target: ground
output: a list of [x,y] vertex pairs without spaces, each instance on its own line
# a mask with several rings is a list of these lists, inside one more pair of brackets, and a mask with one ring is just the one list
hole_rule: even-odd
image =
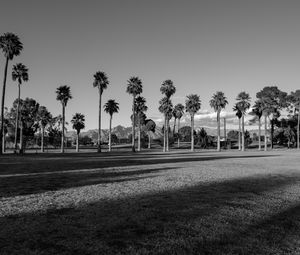
[[300,152],[293,150],[278,150],[266,152],[259,152],[250,150],[245,152],[227,151],[219,153],[212,151],[200,151],[193,153],[186,151],[175,151],[165,154],[158,151],[133,154],[125,151],[110,153],[69,153],[62,155],[57,153],[45,154],[30,154],[22,156],[6,155],[0,157],[0,254],[157,254],[300,254],[300,166]]

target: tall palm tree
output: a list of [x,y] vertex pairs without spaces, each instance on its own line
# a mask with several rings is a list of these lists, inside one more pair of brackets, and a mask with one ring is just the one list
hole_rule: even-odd
[[100,153],[101,151],[101,109],[101,102],[103,91],[108,88],[106,87],[110,84],[109,83],[107,76],[105,72],[103,72],[99,71],[94,74],[94,78],[93,87],[97,87],[98,88],[99,96],[99,103],[98,110],[99,108],[98,123],[98,139],[97,141],[98,145],[97,152]]
[[163,148],[163,152],[165,152],[167,151],[167,147],[166,145],[168,138],[167,140],[168,132],[165,130],[168,129],[167,121],[170,116],[172,116],[173,106],[171,100],[167,97],[163,97],[159,102],[159,111],[164,114],[165,123],[164,127],[164,131]]
[[61,148],[61,152],[64,153],[64,149],[65,131],[65,108],[67,105],[67,101],[68,103],[69,99],[72,99],[70,88],[69,86],[65,85],[64,85],[57,88],[56,91],[57,96],[56,99],[61,102],[62,106],[62,131]]
[[21,63],[17,63],[19,64],[14,65],[12,69],[12,80],[18,82],[18,100],[16,116],[15,136],[14,147],[16,152],[17,148],[17,133],[19,126],[19,115],[20,111],[19,109],[20,105],[19,100],[20,102],[20,95],[21,85],[23,81],[26,82],[28,81],[28,68],[24,65]]
[[249,94],[243,91],[239,93],[236,99],[237,100],[239,104],[239,108],[242,113],[242,151],[245,151],[245,132],[244,128],[245,122],[244,124],[244,119],[246,112],[250,107],[250,104],[251,98]]
[[[179,134],[180,124],[180,120],[182,117],[184,113],[184,106],[180,103],[178,104],[176,104],[174,108],[173,113],[175,113],[176,119],[175,117],[175,121],[177,118],[178,122],[177,126],[178,140],[178,149],[180,146],[180,138]],[[175,125],[174,128],[175,130]]]
[[144,97],[140,96],[138,96],[135,100],[135,107],[137,119],[138,129],[138,151],[142,150],[141,149],[141,125],[144,125],[145,123],[146,117],[144,113],[145,112],[146,112],[148,108],[146,105],[146,100]]
[[47,109],[45,106],[39,106],[38,113],[38,120],[40,124],[41,132],[41,152],[44,152],[44,137],[45,127],[49,124],[51,123],[52,119],[53,119],[51,114]]
[[201,102],[200,97],[196,94],[190,94],[192,95],[188,95],[186,100],[185,103],[186,113],[187,111],[190,115],[191,119],[191,151],[194,151],[194,115],[197,113],[201,106]]
[[6,84],[7,76],[8,64],[9,60],[13,60],[14,56],[18,56],[22,50],[23,49],[23,45],[20,41],[18,36],[12,33],[4,33],[0,38],[0,48],[3,52],[6,59],[5,67],[4,71],[4,75],[2,91],[1,113],[1,118],[0,139],[0,143],[1,147],[0,150],[0,154],[2,154],[2,146],[4,135],[4,112],[5,96]]
[[239,103],[236,103],[233,108],[233,111],[237,112],[236,113],[237,118],[238,116],[239,125],[238,140],[238,149],[241,150],[241,119],[243,115],[239,105]]
[[255,115],[258,121],[258,134],[259,138],[258,141],[259,143],[258,150],[261,150],[261,118],[263,114],[263,104],[261,100],[257,100],[254,105],[252,110],[252,114]]
[[137,95],[141,94],[143,90],[142,83],[141,79],[137,77],[132,77],[126,82],[128,82],[126,92],[132,95],[133,99],[132,106],[132,152],[135,152],[135,119],[136,115],[135,104],[135,99]]
[[[176,91],[176,89],[174,85],[172,80],[168,79],[163,82],[160,89],[161,93],[164,94],[167,99],[171,99],[170,98]],[[172,117],[172,110],[171,112],[167,112],[164,114],[165,120],[164,137],[165,141],[164,142],[164,146],[166,146],[166,148],[164,148],[164,151],[169,151],[169,121]]]
[[221,151],[220,142],[220,114],[221,110],[225,108],[225,107],[228,103],[227,99],[222,91],[217,91],[212,97],[212,98],[210,101],[210,106],[215,110],[213,111],[217,112],[217,131],[218,135],[217,146],[217,151]]
[[72,128],[76,130],[77,135],[76,136],[76,152],[79,152],[79,139],[80,131],[85,128],[85,116],[83,114],[79,113],[75,113],[72,118],[71,120],[72,126]]
[[119,109],[119,103],[115,102],[116,101],[111,99],[107,101],[107,102],[104,106],[104,111],[110,115],[109,132],[109,151],[111,151],[112,144],[111,143],[111,136],[112,122],[112,118],[114,113],[118,113]]

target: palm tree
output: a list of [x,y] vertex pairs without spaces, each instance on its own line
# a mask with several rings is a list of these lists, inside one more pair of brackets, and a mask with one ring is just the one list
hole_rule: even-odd
[[[174,125],[177,118],[178,121],[177,129],[178,137],[178,149],[180,146],[180,138],[179,134],[180,124],[180,120],[182,117],[184,113],[184,106],[180,103],[176,105],[175,106],[173,112],[173,117],[175,112],[176,119],[175,117]],[[175,124],[174,126],[174,131],[175,129]]]
[[1,112],[1,118],[0,139],[0,143],[1,147],[0,150],[0,154],[2,154],[2,145],[4,137],[4,114],[5,94],[7,76],[8,64],[9,60],[13,60],[14,56],[18,56],[22,50],[23,49],[23,45],[20,41],[18,36],[12,33],[4,33],[0,38],[0,48],[3,52],[6,59],[4,74],[2,93]]
[[252,110],[252,114],[255,115],[258,121],[258,134],[259,138],[258,141],[259,143],[258,150],[261,150],[261,118],[263,114],[263,104],[261,100],[257,100],[254,105]]
[[165,130],[168,129],[167,120],[170,117],[168,116],[172,116],[173,107],[172,103],[170,99],[166,97],[163,97],[159,102],[159,111],[164,114],[165,123],[164,127],[164,131],[163,148],[163,152],[166,152],[167,148],[166,143],[168,139],[167,140],[168,132]]
[[79,113],[75,113],[72,118],[71,120],[72,126],[72,128],[76,130],[77,134],[76,139],[76,152],[79,152],[79,135],[81,130],[85,128],[85,116],[83,114]]
[[111,151],[111,136],[112,122],[112,118],[114,113],[118,113],[119,109],[119,103],[115,102],[116,101],[111,99],[107,101],[107,102],[104,106],[104,111],[110,115],[109,133],[109,151]]
[[146,100],[144,97],[140,96],[138,96],[135,100],[135,107],[137,119],[138,129],[138,151],[142,150],[141,149],[141,125],[145,125],[146,115],[143,113],[146,112],[148,108],[146,105]]
[[68,100],[72,98],[70,90],[70,87],[66,85],[64,85],[57,88],[56,91],[57,96],[56,99],[61,102],[62,106],[62,131],[61,148],[61,152],[64,153],[64,142],[65,134],[64,136],[65,130],[65,108],[67,105]]
[[135,106],[135,100],[137,95],[141,94],[143,90],[142,83],[141,79],[140,79],[137,77],[132,77],[126,82],[128,82],[126,92],[133,96],[132,111],[132,152],[135,152],[135,113],[136,113]]
[[243,115],[239,105],[239,103],[236,103],[234,107],[233,106],[233,111],[237,112],[236,113],[237,118],[238,116],[239,125],[238,140],[238,149],[241,150],[241,121],[242,115]]
[[19,109],[20,105],[19,103],[20,99],[20,95],[21,85],[23,81],[26,82],[28,81],[28,68],[24,65],[21,63],[17,63],[19,64],[14,65],[12,69],[12,80],[18,82],[18,100],[16,116],[15,136],[14,147],[16,152],[17,148],[17,133],[19,126]]
[[191,118],[191,151],[194,151],[194,116],[200,108],[201,106],[201,102],[200,97],[196,94],[190,94],[192,95],[188,95],[186,100],[185,102],[186,106],[185,107],[187,112],[190,114]]
[[98,110],[99,108],[98,123],[98,139],[97,141],[98,145],[97,152],[100,153],[101,151],[101,109],[101,102],[103,91],[108,88],[106,87],[110,84],[109,83],[107,76],[105,72],[103,72],[99,71],[94,74],[94,78],[93,87],[97,87],[98,88],[99,96],[99,103]]
[[[164,94],[167,99],[171,99],[170,98],[176,91],[176,89],[174,85],[173,86],[173,81],[172,81],[169,79],[163,82],[160,89],[161,93]],[[171,112],[167,111],[169,112],[165,112],[164,117],[165,117],[164,140],[165,138],[164,145],[165,146],[167,147],[163,149],[165,150],[163,151],[169,151],[169,121],[172,117],[172,110]]]
[[239,93],[236,99],[238,102],[240,111],[242,112],[242,151],[245,151],[245,136],[244,123],[244,119],[246,112],[250,107],[250,102],[251,98],[249,94],[243,91]]
[[210,106],[215,110],[213,111],[217,112],[217,130],[218,134],[217,147],[217,151],[221,151],[220,144],[220,114],[221,110],[225,108],[225,107],[228,103],[227,99],[222,91],[217,91],[212,97],[212,98],[210,101]]
[[38,119],[40,123],[41,131],[41,152],[44,152],[44,131],[46,126],[51,123],[52,119],[53,119],[51,114],[47,109],[45,106],[39,106],[38,113]]

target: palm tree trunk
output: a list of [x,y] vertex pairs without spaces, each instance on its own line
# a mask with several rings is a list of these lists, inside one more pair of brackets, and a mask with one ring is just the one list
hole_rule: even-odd
[[174,138],[176,124],[176,118],[174,118],[173,132],[173,136]]
[[274,128],[274,119],[273,118],[270,120],[271,126],[270,138],[271,142],[271,149],[273,149],[273,142]]
[[138,114],[138,151],[141,151],[141,131],[140,118],[140,114]]
[[101,93],[101,89],[99,86],[99,104],[98,108],[99,112],[98,115],[99,113],[98,118],[98,141],[97,139],[98,145],[97,152],[100,153],[101,153],[101,103],[102,97]]
[[4,109],[5,95],[6,83],[7,75],[8,63],[9,59],[10,58],[6,57],[6,62],[4,72],[3,86],[2,90],[2,94],[1,111],[1,122],[0,137],[1,135],[0,144],[1,142],[0,149],[0,154],[4,153],[4,147],[3,149],[4,141]]
[[112,122],[112,115],[110,116],[109,131],[109,151],[110,153],[112,149],[111,136]]
[[265,115],[264,118],[265,118],[264,123],[265,121],[264,125],[265,123],[265,127],[264,130],[265,128],[264,132],[265,130],[264,139],[264,151],[267,151],[267,115]]
[[133,104],[132,109],[133,113],[132,128],[132,152],[135,152],[135,96],[133,96]]
[[22,155],[23,151],[23,124],[21,121],[20,126],[20,152]]
[[224,149],[228,148],[227,147],[227,143],[226,130],[226,118],[224,118]]
[[217,115],[217,151],[219,152],[221,151],[220,144],[220,113],[218,110]]
[[79,134],[77,131],[76,142],[76,152],[79,152]]
[[163,138],[164,136],[163,141],[163,152],[166,152],[166,118],[167,118],[165,114],[164,119],[164,127]]
[[15,132],[14,147],[15,153],[17,150],[17,139],[19,119],[19,113],[20,97],[20,82],[18,85],[18,99],[17,106],[16,119]]
[[193,153],[194,149],[194,117],[195,116],[191,115],[191,150]]
[[259,138],[258,142],[259,141],[258,149],[260,152],[261,148],[261,118],[258,119],[259,124],[257,125],[259,125],[258,129],[259,135],[258,133]]
[[240,148],[238,148],[240,152],[241,148],[241,118],[239,118],[239,126],[238,141],[238,147]]
[[180,137],[179,133],[180,125],[180,117],[178,120],[177,132],[178,134],[178,148],[180,148]]
[[166,151],[169,151],[169,118],[167,118],[166,125],[167,123],[166,128]]
[[65,138],[64,140],[65,136],[64,134],[65,130],[65,106],[63,102],[62,107],[62,130],[61,145],[61,153],[64,153],[64,142]]
[[151,138],[150,131],[148,131],[148,149],[152,148],[151,147]]
[[298,111],[298,116],[297,131],[297,149],[299,150],[300,149],[299,144],[299,138],[300,134],[299,133],[300,119],[300,108]]
[[241,138],[242,142],[242,151],[245,151],[245,138],[244,123],[244,113],[242,116],[242,140]]
[[44,152],[44,126],[42,126],[41,131],[41,152]]

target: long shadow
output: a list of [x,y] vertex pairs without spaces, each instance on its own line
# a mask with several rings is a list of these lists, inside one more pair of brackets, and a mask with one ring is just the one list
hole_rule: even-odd
[[19,173],[30,173],[56,171],[63,171],[81,169],[106,168],[107,167],[119,167],[139,165],[167,164],[169,163],[174,164],[178,163],[193,162],[210,161],[226,159],[238,159],[259,158],[281,156],[274,154],[256,154],[252,155],[246,154],[223,154],[213,153],[209,155],[205,154],[205,156],[200,153],[169,153],[164,154],[140,153],[135,154],[129,153],[123,153],[103,154],[99,155],[95,153],[93,154],[82,154],[78,155],[76,154],[54,155],[54,154],[43,157],[39,155],[26,155],[26,157],[11,157],[5,160],[0,158],[0,175]]
[[[23,215],[0,218],[0,249],[3,254],[18,254],[22,251],[33,254],[286,254],[288,250],[298,249],[294,246],[300,241],[290,242],[290,237],[299,234],[299,204],[290,209],[282,208],[282,212],[270,217],[266,218],[269,209],[281,201],[282,197],[275,198],[287,187],[294,187],[299,188],[300,174],[287,176],[274,175],[258,176],[238,179],[216,183],[205,184],[171,191],[160,192],[110,201],[104,201],[75,208],[53,209],[44,213]],[[267,243],[268,247],[258,246]],[[280,239],[279,243],[273,242]]]
[[94,171],[72,172],[62,173],[22,176],[1,177],[0,193],[0,197],[10,197],[20,195],[34,194],[49,191],[54,191],[62,189],[84,186],[89,185],[111,183],[129,181],[153,177],[153,174],[176,168],[153,168],[153,169],[121,171],[106,171],[102,170]]

